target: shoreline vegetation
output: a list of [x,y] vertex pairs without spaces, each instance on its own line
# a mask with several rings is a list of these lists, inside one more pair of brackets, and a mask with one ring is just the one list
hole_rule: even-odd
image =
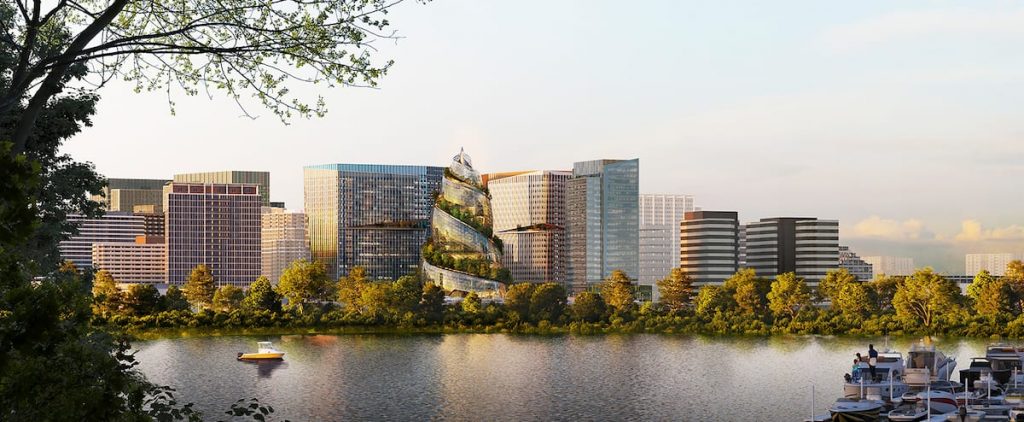
[[531,335],[658,334],[708,336],[802,336],[895,337],[928,335],[965,338],[1024,339],[1024,263],[1011,262],[1003,278],[980,272],[963,296],[957,284],[925,267],[906,277],[883,276],[863,283],[842,269],[832,271],[813,289],[791,272],[769,279],[758,277],[753,270],[743,268],[719,286],[696,287],[687,275],[677,268],[657,283],[662,296],[658,302],[635,301],[636,284],[622,271],[614,271],[604,283],[576,296],[570,304],[564,287],[557,283],[520,283],[509,286],[503,302],[485,302],[472,293],[454,301],[445,299],[445,292],[414,274],[392,280],[374,280],[359,266],[336,282],[328,280],[322,263],[299,260],[287,268],[276,287],[262,276],[247,291],[230,285],[217,288],[207,267],[197,266],[182,290],[172,286],[163,297],[151,286],[130,285],[122,290],[104,270],[96,274],[93,287],[94,325],[144,340],[164,338],[239,335],[508,333]]

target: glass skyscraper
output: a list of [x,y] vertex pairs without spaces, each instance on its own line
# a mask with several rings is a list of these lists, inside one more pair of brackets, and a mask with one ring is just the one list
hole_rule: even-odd
[[365,267],[371,277],[394,279],[418,270],[420,262],[420,249],[427,239],[435,195],[439,191],[444,170],[440,167],[400,165],[330,164],[304,167],[304,206],[308,219],[308,232],[312,258],[326,263],[329,274],[333,278],[345,275],[355,266]]
[[567,185],[566,199],[567,203],[569,250],[569,278],[574,294],[583,291],[590,285],[599,283],[614,270],[622,270],[635,280],[639,274],[639,159],[626,160],[598,160],[574,163],[572,176]]

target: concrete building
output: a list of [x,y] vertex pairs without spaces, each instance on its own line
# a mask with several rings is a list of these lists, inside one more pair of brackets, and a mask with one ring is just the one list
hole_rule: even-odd
[[737,212],[727,211],[694,211],[684,213],[684,219],[680,224],[680,256],[679,267],[692,278],[696,285],[720,284],[735,273],[739,267],[739,238],[740,226]]
[[566,191],[569,246],[569,284],[574,294],[584,291],[588,286],[600,283],[614,270],[621,270],[635,280],[639,274],[639,159],[625,160],[597,160],[574,163],[572,177],[567,183]]
[[834,220],[819,220],[815,218],[788,217],[768,218],[746,224],[744,228],[746,239],[746,267],[754,269],[759,276],[771,278],[783,273],[792,272],[812,285],[822,279],[828,271],[839,267],[839,222]]
[[915,267],[913,258],[909,257],[883,256],[866,256],[861,258],[866,262],[872,265],[875,276],[883,275],[896,276],[908,276],[913,274]]
[[294,261],[301,259],[309,259],[310,255],[307,231],[307,219],[305,213],[289,212],[281,208],[263,207],[261,219],[261,249],[262,273],[276,285],[284,269]]
[[849,273],[853,275],[860,281],[864,282],[873,280],[873,266],[861,258],[847,246],[839,245],[839,268],[846,269]]
[[641,194],[639,205],[639,272],[638,281],[640,285],[654,286],[680,263],[680,225],[685,217],[685,213],[694,211],[694,196],[688,195]]
[[965,274],[973,276],[985,269],[993,275],[998,276],[1003,276],[1009,263],[1015,260],[1024,260],[1024,254],[1012,253],[983,253],[979,254],[965,254]]
[[524,171],[490,174],[484,175],[484,182],[490,192],[494,218],[494,233],[503,242],[502,266],[509,269],[514,281],[567,283],[566,270],[568,255],[565,232],[566,222],[565,200],[566,184],[572,173],[568,171]]
[[136,237],[145,234],[145,222],[143,217],[121,212],[109,212],[98,218],[85,218],[79,215],[70,215],[67,220],[76,225],[78,233],[67,240],[60,242],[59,249],[62,259],[70,261],[80,269],[87,269],[92,268],[92,251],[94,243],[115,242],[134,242]]
[[304,210],[308,217],[308,233],[312,258],[325,262],[332,278],[347,274],[355,266],[365,267],[371,277],[394,279],[418,270],[420,266],[420,250],[429,235],[435,195],[440,191],[444,168],[424,166],[356,164],[331,164],[304,167]]
[[162,211],[162,198],[161,205],[155,205],[150,204],[144,205],[136,205],[133,209],[133,215],[142,216],[145,220],[145,232],[146,236],[157,237],[164,237],[165,233],[165,217]]
[[145,179],[109,178],[103,190],[103,196],[93,196],[93,200],[103,203],[105,210],[115,212],[132,212],[135,207],[149,205],[157,207],[159,212],[162,204],[162,196],[163,186],[171,180],[163,179]]
[[209,265],[217,285],[229,284],[244,287],[252,283],[261,273],[261,197],[258,184],[218,184],[173,182],[165,187],[166,232],[168,283],[180,285],[185,283],[192,270],[200,264]]
[[167,277],[166,264],[167,264],[165,239],[159,237],[137,236],[134,242],[102,242],[94,243],[92,247],[93,269],[108,271],[118,283],[135,284],[166,284]]
[[238,171],[230,170],[226,171],[203,172],[176,174],[173,178],[173,182],[186,183],[223,184],[254,184],[259,186],[261,201],[261,206],[270,206],[270,173],[263,171]]

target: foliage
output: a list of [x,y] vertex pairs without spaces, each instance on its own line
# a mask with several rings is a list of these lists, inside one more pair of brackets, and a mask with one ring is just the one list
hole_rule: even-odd
[[395,315],[402,315],[409,312],[417,312],[419,303],[422,298],[423,284],[418,275],[405,275],[400,277],[392,284],[390,297],[388,299],[389,310]]
[[161,297],[156,287],[150,284],[131,284],[126,287],[125,291],[121,293],[121,300],[122,308],[124,313],[137,316],[151,314],[161,310]]
[[471,314],[475,314],[481,312],[482,308],[482,304],[481,300],[476,292],[470,292],[462,301],[460,305],[463,312]]
[[567,293],[563,285],[559,283],[547,282],[535,286],[530,297],[530,305],[529,310],[531,318],[534,322],[545,321],[557,321],[565,312],[567,300]]
[[274,289],[269,279],[264,276],[260,276],[250,285],[244,298],[241,303],[242,308],[250,311],[263,310],[276,312],[281,310],[281,297]]
[[439,322],[443,319],[444,311],[444,302],[445,294],[443,289],[439,286],[431,283],[424,284],[421,301],[419,307],[424,318],[429,322]]
[[189,303],[196,308],[205,308],[211,305],[216,291],[215,280],[209,267],[204,264],[199,264],[192,270],[186,283],[182,290]]
[[582,292],[577,295],[574,303],[571,308],[571,315],[573,320],[592,323],[598,321],[603,317],[606,307],[605,301],[601,295],[591,292]]
[[185,310],[189,309],[189,303],[181,289],[174,285],[170,285],[162,299],[163,304],[162,307],[165,310],[172,311]]
[[788,272],[777,276],[774,282],[771,283],[771,289],[767,296],[769,308],[776,316],[786,315],[795,318],[798,312],[804,308],[811,305],[811,297],[810,292],[804,280],[798,277],[792,272]]
[[838,284],[835,296],[832,300],[832,308],[849,317],[863,317],[874,311],[868,286],[864,283],[855,281]]
[[657,287],[660,297],[659,304],[672,312],[678,312],[691,306],[694,294],[693,280],[680,268],[673,268],[667,277],[657,282]]
[[305,304],[314,301],[328,301],[334,297],[334,287],[328,278],[325,263],[318,261],[311,261],[304,259],[293,261],[282,273],[278,286],[278,290],[288,301],[290,307],[298,307],[302,309]]
[[873,308],[882,311],[887,311],[892,310],[893,304],[893,300],[897,291],[900,287],[905,277],[899,276],[887,276],[881,275],[868,284],[873,300]]
[[631,310],[634,304],[633,286],[627,274],[620,270],[613,270],[607,279],[601,284],[601,296],[607,305],[617,312],[625,312]]
[[[97,313],[107,313],[116,311],[121,308],[122,297],[121,293],[117,287],[117,282],[109,272],[105,270],[99,270],[94,276],[92,290],[94,309]],[[72,265],[70,270],[78,272]]]
[[361,291],[367,281],[367,274],[365,268],[360,266],[355,266],[350,270],[348,274],[339,278],[337,289],[337,300],[347,306],[357,307],[361,295]]
[[844,268],[829,270],[824,278],[820,280],[817,286],[817,300],[822,301],[827,300],[834,301],[844,286],[849,284],[858,282],[855,276],[850,273]]
[[956,284],[935,273],[929,268],[918,270],[912,275],[905,279],[894,295],[893,302],[897,317],[909,322],[918,322],[930,329],[939,317],[955,312],[959,307],[960,290]]
[[726,291],[722,287],[714,285],[705,285],[699,291],[696,300],[695,309],[697,314],[705,316],[713,315],[717,311],[724,309],[729,306],[729,302]]
[[740,270],[724,282],[723,287],[732,297],[741,310],[748,314],[759,314],[763,313],[766,305],[767,294],[770,289],[770,283],[765,280],[758,277],[753,269],[745,268]]
[[245,292],[239,287],[232,285],[223,285],[216,290],[212,300],[212,308],[219,311],[226,312],[232,311],[240,308],[243,300],[245,299]]
[[[983,281],[976,290],[975,305],[975,309],[979,315],[994,317],[1009,315],[1012,310],[1012,305],[1013,291],[1008,282],[1002,279],[993,279],[988,281]],[[979,280],[976,276],[975,283]]]
[[525,320],[529,320],[530,314],[531,300],[535,286],[535,284],[523,282],[514,284],[508,287],[505,294],[505,305],[509,311],[519,319]]
[[466,273],[478,277],[505,283],[511,282],[511,275],[509,270],[482,256],[470,257],[457,257],[440,246],[436,244],[431,240],[425,243],[421,249],[421,255],[430,265]]
[[988,270],[982,270],[976,274],[971,284],[967,285],[967,296],[974,301],[978,300],[981,289],[986,285],[997,280]]

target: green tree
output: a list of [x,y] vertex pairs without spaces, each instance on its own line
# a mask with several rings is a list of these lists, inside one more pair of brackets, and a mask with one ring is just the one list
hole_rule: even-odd
[[530,298],[530,314],[535,321],[557,321],[560,316],[564,315],[567,301],[567,293],[564,287],[559,283],[548,282],[537,285],[534,288]]
[[603,317],[606,310],[606,304],[601,295],[591,292],[582,292],[577,295],[571,309],[571,316],[575,321],[594,322],[600,321]]
[[849,282],[840,284],[834,298],[832,300],[832,309],[836,310],[847,316],[857,316],[862,317],[872,312],[873,309],[871,297],[869,290],[865,283],[857,282]]
[[520,319],[526,321],[531,319],[530,309],[531,307],[531,299],[535,286],[534,284],[524,282],[511,285],[507,289],[504,297],[504,301],[506,308]]
[[844,268],[829,270],[824,278],[818,283],[817,290],[817,301],[829,300],[834,302],[837,296],[845,285],[858,282],[857,278]]
[[130,284],[122,295],[123,308],[122,312],[128,314],[136,316],[141,316],[155,313],[160,307],[160,295],[156,287],[150,284]]
[[189,308],[189,304],[182,291],[176,285],[170,285],[162,299],[162,308],[169,311],[188,310]]
[[463,312],[470,314],[475,314],[479,313],[482,309],[482,302],[476,292],[471,292],[462,300],[461,305]]
[[245,292],[239,287],[232,285],[223,285],[216,289],[215,293],[212,300],[212,306],[214,310],[222,312],[229,312],[240,308],[243,300],[245,299]]
[[445,293],[441,287],[431,283],[426,283],[423,288],[422,298],[419,306],[420,312],[428,322],[437,323],[443,322]]
[[117,287],[117,282],[109,272],[105,270],[98,270],[94,276],[92,291],[94,307],[95,311],[101,314],[116,312],[120,310],[122,303],[122,294]]
[[353,310],[358,310],[358,303],[362,294],[361,291],[367,283],[368,276],[364,267],[356,266],[350,270],[348,274],[339,278],[337,286],[337,300]]
[[252,311],[261,310],[265,310],[277,312],[281,310],[281,297],[273,288],[269,279],[264,276],[260,276],[251,284],[241,304],[242,309]]
[[326,267],[323,262],[301,259],[293,262],[282,272],[278,286],[278,290],[288,301],[290,307],[298,307],[301,311],[308,302],[329,300],[334,296],[333,287],[327,275]]
[[210,268],[204,264],[200,264],[192,270],[189,277],[182,290],[189,303],[193,306],[200,309],[208,307],[212,304],[214,294],[216,290],[215,281]]
[[890,276],[880,275],[868,284],[869,290],[874,303],[874,308],[880,311],[884,312],[893,308],[893,300],[897,291],[905,278],[901,276]]
[[792,317],[796,316],[798,312],[811,304],[811,299],[810,292],[804,280],[798,277],[792,272],[788,272],[777,276],[774,282],[771,283],[771,289],[767,296],[769,308],[776,317],[784,315]]
[[980,315],[991,317],[1006,316],[1011,316],[1013,293],[1011,287],[1005,280],[999,279],[994,279],[987,282],[983,282],[976,291],[976,297],[974,303],[975,311]]
[[984,286],[997,280],[988,270],[983,270],[978,272],[973,279],[972,283],[967,286],[967,295],[971,300],[977,301],[981,290]]
[[1007,266],[1002,279],[1007,282],[1013,294],[1014,307],[1013,312],[1016,314],[1024,313],[1024,264],[1019,260],[1012,260]]
[[737,306],[745,313],[750,314],[758,314],[764,311],[768,292],[770,289],[770,283],[765,280],[758,277],[753,269],[745,268],[740,270],[724,282],[723,287],[726,292],[730,293]]
[[634,303],[633,285],[626,273],[620,270],[613,270],[607,279],[601,284],[601,296],[607,305],[617,312],[627,312],[633,307]]
[[389,309],[392,283],[388,281],[376,281],[378,282],[367,283],[361,290],[361,295],[358,304],[361,314],[374,318],[384,318],[388,313]]
[[400,277],[392,284],[391,293],[389,300],[391,310],[397,315],[402,315],[408,312],[415,312],[421,299],[423,286],[418,275],[405,275]]
[[705,285],[699,289],[696,300],[695,310],[698,315],[709,316],[713,314],[718,310],[724,310],[728,307],[729,303],[727,292],[721,286],[711,285]]
[[657,282],[657,288],[660,296],[659,300],[659,304],[667,309],[671,312],[678,312],[691,306],[694,294],[693,280],[680,268],[673,268],[667,277]]
[[960,291],[958,285],[936,273],[931,268],[919,269],[911,276],[905,279],[894,295],[892,303],[898,317],[908,322],[917,322],[928,328],[932,328],[939,318],[955,312],[959,309],[959,303]]

